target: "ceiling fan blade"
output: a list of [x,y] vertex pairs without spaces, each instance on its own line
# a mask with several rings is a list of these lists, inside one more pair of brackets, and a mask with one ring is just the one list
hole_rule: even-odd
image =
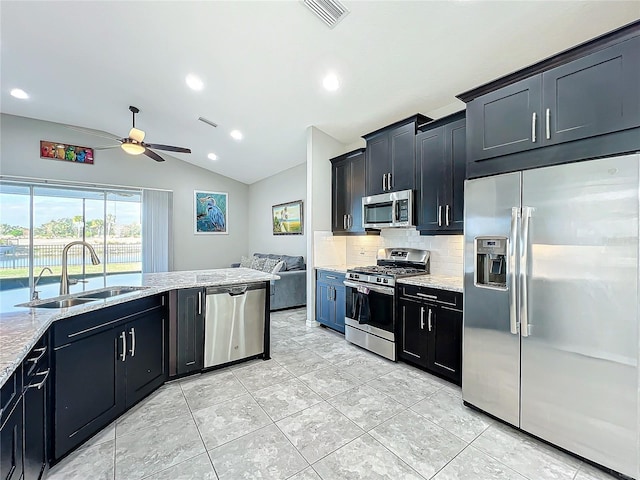
[[118,148],[122,146],[120,145],[111,145],[109,146],[104,146],[90,147],[94,150],[105,150],[109,149]]
[[66,128],[87,134],[104,138],[121,141],[120,137],[104,132],[99,131],[91,129],[81,127],[77,127],[69,125],[65,125]]
[[179,147],[166,145],[156,144],[145,144],[147,143],[143,144],[145,147],[150,148],[161,150],[176,152],[181,153],[191,153],[191,150],[188,148]]
[[143,154],[153,159],[158,162],[163,162],[166,160],[161,157],[161,156],[154,152],[146,148]]

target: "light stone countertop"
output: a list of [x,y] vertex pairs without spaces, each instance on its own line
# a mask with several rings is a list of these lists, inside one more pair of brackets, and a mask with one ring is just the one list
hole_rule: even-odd
[[406,284],[453,291],[463,293],[463,277],[427,274],[428,275],[421,275],[403,278],[397,280],[397,284]]
[[[141,298],[181,288],[217,286],[260,282],[279,279],[279,276],[246,268],[227,268],[219,269],[144,274],[139,285],[127,285],[146,288],[110,298],[93,301],[85,304],[67,308],[53,309],[18,307],[12,307],[10,312],[0,313],[0,388],[18,367],[29,352],[53,322],[66,318]],[[66,295],[55,299],[71,298],[77,295]],[[53,299],[41,299],[42,304]],[[82,295],[88,295],[93,291],[86,291]],[[108,288],[118,288],[112,285]]]

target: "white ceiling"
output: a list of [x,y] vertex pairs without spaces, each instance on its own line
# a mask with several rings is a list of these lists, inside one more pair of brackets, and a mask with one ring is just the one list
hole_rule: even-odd
[[[136,125],[147,132],[145,141],[190,147],[192,155],[176,154],[178,158],[248,184],[306,161],[306,127],[314,125],[347,145],[359,140],[359,136],[415,113],[450,112],[464,107],[453,96],[639,18],[640,1],[344,1],[351,13],[331,31],[298,1],[121,1],[57,1],[39,2],[2,0],[0,4],[1,30],[1,83],[0,112],[86,127],[126,136],[130,127],[129,104],[141,108]],[[329,70],[337,73],[342,82],[339,91],[330,94],[322,89],[322,78]],[[196,93],[184,85],[187,73],[199,74],[206,86]],[[12,98],[8,92],[17,86],[32,95],[26,102]],[[231,129],[240,129],[246,137],[239,143],[228,136]],[[219,124],[217,130],[196,120],[201,115]],[[209,151],[219,155],[217,162],[207,159]],[[95,146],[110,142],[96,138]],[[153,161],[138,156],[135,161]]]

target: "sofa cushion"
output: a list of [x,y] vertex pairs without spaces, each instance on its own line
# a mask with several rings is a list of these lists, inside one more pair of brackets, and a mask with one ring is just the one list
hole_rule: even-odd
[[242,256],[241,258],[240,267],[248,268],[252,268],[251,267],[253,260],[254,257],[250,257]]
[[282,255],[282,259],[285,263],[285,268],[283,268],[283,271],[288,271],[305,270],[304,260],[302,256],[294,256]]
[[280,261],[278,259],[274,259],[266,258],[265,261],[262,271],[268,273],[272,273],[274,269]]
[[251,268],[257,270],[262,270],[267,259],[265,258],[261,258],[254,256],[251,264]]

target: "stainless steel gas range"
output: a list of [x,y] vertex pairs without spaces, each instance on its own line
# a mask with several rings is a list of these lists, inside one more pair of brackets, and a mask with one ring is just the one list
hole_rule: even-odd
[[429,251],[406,248],[387,248],[378,250],[376,266],[356,267],[347,271],[344,283],[346,290],[345,336],[346,340],[389,359],[395,361],[396,357],[395,335],[396,327],[395,317],[396,307],[395,285],[398,278],[429,273]]

